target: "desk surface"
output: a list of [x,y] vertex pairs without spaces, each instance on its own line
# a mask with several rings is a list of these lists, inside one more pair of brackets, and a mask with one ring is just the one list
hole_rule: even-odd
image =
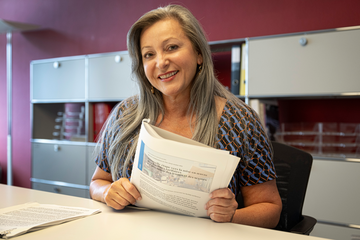
[[9,186],[0,184],[0,208],[8,207],[29,202],[37,202],[43,204],[52,204],[99,209],[103,212],[84,218],[23,235],[13,238],[19,240],[25,239],[30,240],[52,239],[50,240],[63,239],[71,240],[74,239],[84,239],[88,240],[95,239],[167,239],[204,239],[208,240],[215,239],[234,239],[238,238],[247,239],[275,240],[288,239],[297,240],[314,239],[321,239],[318,238],[265,229],[230,223],[216,223],[208,219],[198,218],[159,212],[149,210],[127,209],[119,211],[114,210],[108,207],[104,204],[93,200],[23,188]]

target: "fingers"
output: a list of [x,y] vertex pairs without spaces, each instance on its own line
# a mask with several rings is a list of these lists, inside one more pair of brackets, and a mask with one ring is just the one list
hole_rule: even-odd
[[130,183],[128,179],[124,178],[122,178],[117,181],[112,183],[106,190],[104,193],[104,202],[109,206],[113,208],[118,210],[122,209],[128,205],[131,204],[135,204],[136,200],[141,200],[141,196],[140,194],[134,185]]
[[212,199],[215,198],[223,198],[230,199],[235,198],[235,196],[229,188],[221,188],[223,189],[218,189],[213,191],[210,195],[210,196]]
[[131,199],[135,199],[134,203],[133,201],[134,204],[136,200],[141,200],[141,196],[139,192],[135,186],[131,183],[130,182],[127,178],[123,178],[119,180],[122,184],[122,185],[126,191],[129,195],[128,195]]
[[216,190],[211,193],[211,199],[206,203],[205,208],[207,211],[208,216],[214,221],[219,222],[231,222],[233,216],[238,206],[238,205],[235,199],[235,195],[232,193],[230,189],[226,188],[222,189],[220,189]]

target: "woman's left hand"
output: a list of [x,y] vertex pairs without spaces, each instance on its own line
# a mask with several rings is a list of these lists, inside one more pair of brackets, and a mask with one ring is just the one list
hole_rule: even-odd
[[207,214],[213,221],[220,222],[231,222],[234,214],[238,206],[238,204],[235,198],[235,196],[229,188],[221,188],[223,189],[218,189],[212,192],[210,196],[211,196],[211,198],[207,203],[205,206],[206,211],[207,209]]

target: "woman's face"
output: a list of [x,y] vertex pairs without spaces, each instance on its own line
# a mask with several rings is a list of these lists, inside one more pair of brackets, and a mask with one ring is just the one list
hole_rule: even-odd
[[157,22],[149,27],[144,29],[140,38],[140,45],[144,69],[146,77],[155,88],[162,92],[164,97],[178,98],[179,97],[189,97],[191,87],[191,83],[195,76],[198,64],[202,64],[202,56],[195,51],[189,38],[186,36],[177,20],[171,19],[166,19]]

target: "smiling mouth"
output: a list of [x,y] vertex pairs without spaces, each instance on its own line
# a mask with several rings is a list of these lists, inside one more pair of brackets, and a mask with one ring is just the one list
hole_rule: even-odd
[[174,71],[172,72],[167,74],[161,75],[158,77],[161,79],[166,79],[175,75],[179,72],[178,71]]

